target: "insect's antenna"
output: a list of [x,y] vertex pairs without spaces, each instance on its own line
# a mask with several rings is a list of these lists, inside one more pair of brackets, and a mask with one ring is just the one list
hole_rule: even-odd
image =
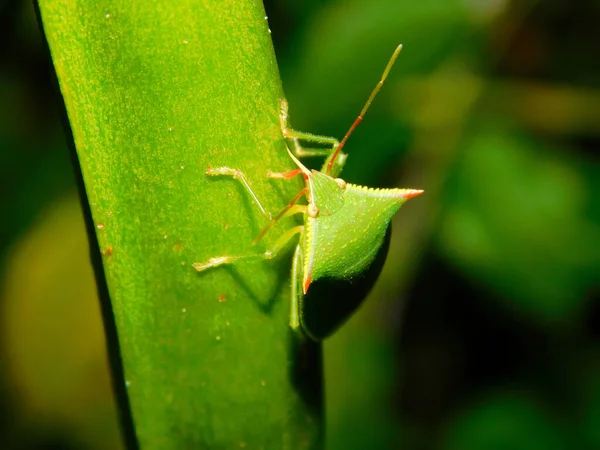
[[390,59],[384,71],[380,81],[377,84],[371,93],[366,103],[358,116],[340,143],[332,157],[330,159],[326,170],[330,173],[334,163],[339,153],[354,130],[362,120],[374,99],[379,92],[384,83],[402,48],[402,43],[395,50]]

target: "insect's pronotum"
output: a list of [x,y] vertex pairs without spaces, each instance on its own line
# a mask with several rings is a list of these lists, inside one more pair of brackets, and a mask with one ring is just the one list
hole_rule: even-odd
[[[288,106],[286,100],[282,98],[280,118],[282,133],[287,143],[293,144],[287,150],[298,169],[282,173],[267,172],[267,178],[287,179],[302,175],[305,186],[274,218],[266,211],[241,170],[227,167],[209,168],[205,173],[210,176],[230,176],[240,181],[269,222],[254,240],[254,244],[258,243],[281,218],[298,214],[303,214],[303,224],[288,229],[276,242],[271,249],[259,254],[240,256],[231,255],[214,257],[205,262],[192,264],[198,272],[244,259],[272,259],[291,240],[299,236],[292,263],[291,309],[290,326],[298,329],[302,321],[302,300],[312,283],[320,279],[341,280],[351,282],[359,277],[369,269],[381,248],[392,217],[406,200],[421,194],[423,190],[409,189],[377,189],[350,184],[338,177],[348,157],[342,150],[349,136],[361,121],[383,84],[401,49],[401,45],[396,48],[387,65],[380,80],[372,92],[359,115],[341,141],[334,138],[296,131],[288,127]],[[309,170],[297,159],[308,156],[326,156],[322,171]],[[329,146],[329,148],[306,148],[301,146],[300,141]],[[303,196],[307,201],[306,205],[297,203]]]

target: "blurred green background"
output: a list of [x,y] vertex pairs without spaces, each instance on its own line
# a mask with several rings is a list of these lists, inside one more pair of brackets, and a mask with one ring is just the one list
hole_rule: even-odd
[[[596,0],[512,0],[307,0],[267,0],[265,4],[294,129],[341,137],[357,115],[398,42],[405,46],[382,92],[346,147],[350,155],[343,177],[350,182],[372,186],[424,188],[426,194],[408,203],[396,217],[388,261],[380,280],[358,314],[326,343],[327,445],[328,450],[397,449],[481,450],[488,449],[600,449],[600,195],[600,84],[600,3]],[[74,178],[51,67],[31,2],[16,0],[0,1],[0,424],[0,449],[122,449],[109,380],[100,314]]]

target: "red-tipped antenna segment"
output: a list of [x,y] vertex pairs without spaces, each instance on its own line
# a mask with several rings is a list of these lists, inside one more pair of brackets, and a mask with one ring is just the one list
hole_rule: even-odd
[[327,168],[327,172],[331,173],[335,161],[339,153],[354,130],[362,120],[369,107],[383,85],[402,48],[402,43],[395,50],[390,59],[384,71],[380,81],[377,84],[371,93],[366,103],[358,116],[343,138],[329,162]]

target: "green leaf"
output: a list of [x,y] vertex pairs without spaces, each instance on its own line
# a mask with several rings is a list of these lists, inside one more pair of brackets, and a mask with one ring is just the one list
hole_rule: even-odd
[[[253,0],[216,2],[187,0],[116,3],[105,0],[39,0],[40,14],[68,115],[98,243],[92,250],[94,256],[102,255],[105,280],[99,278],[101,296],[105,297],[109,332],[114,316],[124,377],[116,380],[116,392],[127,391],[132,420],[125,416],[125,424],[133,425],[141,448],[319,448],[321,439],[321,345],[298,341],[288,328],[290,251],[271,262],[250,262],[197,274],[190,264],[221,255],[240,255],[265,251],[250,244],[265,222],[256,207],[237,183],[229,179],[209,179],[204,173],[208,166],[228,166],[242,169],[268,210],[277,211],[301,189],[300,181],[266,180],[267,170],[284,171],[294,168],[285,151],[279,124],[279,108],[282,91],[262,3]],[[290,222],[279,224],[265,239],[265,246],[274,243]]]

